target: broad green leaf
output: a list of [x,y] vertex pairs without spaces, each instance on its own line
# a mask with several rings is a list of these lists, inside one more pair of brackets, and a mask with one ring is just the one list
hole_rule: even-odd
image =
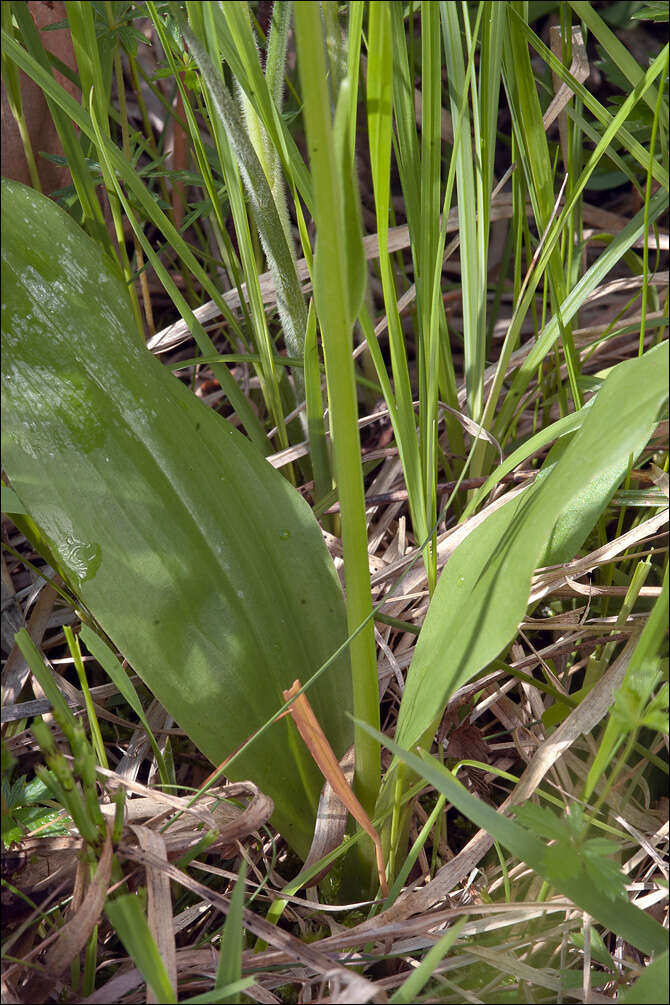
[[26,509],[14,491],[3,484],[0,489],[1,497],[1,508],[3,513],[14,514],[26,514]]
[[[283,705],[282,691],[297,678],[306,681],[344,641],[346,633],[342,592],[320,531],[306,503],[243,436],[199,401],[131,337],[133,321],[126,288],[103,253],[58,206],[19,184],[3,181],[2,335],[3,355],[2,442],[4,469],[74,590],[112,641],[189,736],[216,765],[226,758]],[[252,778],[275,802],[274,822],[301,855],[308,849],[322,780],[292,724],[283,719],[239,757],[230,773],[235,778]],[[339,658],[309,691],[310,699],[338,757],[351,745],[351,688],[347,658]]]
[[620,994],[619,999],[625,1005],[645,1005],[649,1003],[664,1002],[670,1000],[670,986],[669,973],[670,953],[666,950],[644,969],[640,976],[633,986]]
[[[559,514],[549,536],[541,560],[541,565],[552,565],[568,561],[575,555],[609,503],[617,487],[623,481],[628,469],[628,457],[621,457],[614,463],[603,467],[592,475],[590,470],[583,471],[583,482]],[[538,486],[549,476],[555,465],[568,447],[572,438],[567,436],[557,441],[548,454],[537,482]]]
[[546,864],[546,842],[467,791],[448,769],[424,752],[420,758],[371,728],[361,723],[361,727],[376,737],[414,772],[446,797],[453,806],[481,829],[485,829],[496,840],[554,886],[556,890],[568,897],[576,906],[647,954],[663,951],[667,944],[667,934],[660,924],[639,908],[629,902],[626,896],[609,897],[589,873],[585,863],[581,860],[576,876],[571,870],[565,876],[547,875]]
[[[526,609],[532,573],[539,564],[557,525],[564,530],[563,515],[579,495],[595,521],[598,509],[588,497],[587,488],[599,486],[605,503],[612,488],[611,472],[645,446],[667,392],[667,347],[661,344],[641,358],[619,364],[610,373],[579,428],[546,477],[495,512],[466,538],[450,559],[440,579],[417,644],[407,680],[398,722],[398,742],[410,749],[433,730],[450,695],[500,653],[510,641]],[[577,537],[573,528],[559,543],[564,554],[566,540],[575,544],[589,529],[579,520]]]

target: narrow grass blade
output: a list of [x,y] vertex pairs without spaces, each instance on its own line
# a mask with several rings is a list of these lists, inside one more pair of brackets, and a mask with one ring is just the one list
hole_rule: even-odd
[[[656,602],[645,626],[634,655],[626,671],[626,675],[619,691],[620,698],[629,690],[632,701],[626,703],[629,708],[645,704],[655,680],[658,654],[667,631],[669,599],[668,586],[668,570],[666,566],[662,593]],[[591,764],[583,788],[582,799],[589,800],[600,778],[605,772],[621,739],[625,736],[627,730],[638,726],[638,722],[622,719],[614,710],[615,714],[611,715],[601,738],[598,751]],[[649,688],[649,693],[645,693],[645,682]]]
[[[115,145],[97,133],[90,116],[54,79],[35,59],[3,31],[2,44],[15,61],[91,140],[99,139],[110,164],[115,182],[118,186],[117,176],[126,184],[137,200],[143,212],[163,234],[228,321],[235,328],[236,322],[219,291],[199,263],[179,232],[160,209],[131,165]],[[231,375],[220,367],[220,379],[241,417],[251,438],[256,440],[262,453],[265,436],[257,417],[231,381]],[[177,302],[203,354],[216,355],[213,344],[193,315],[184,299],[177,298]],[[148,257],[160,272],[162,266],[160,260],[144,236],[142,229],[136,226],[136,232]],[[129,219],[135,219],[131,211]]]
[[390,198],[393,79],[393,38],[390,6],[383,4],[374,4],[370,7],[369,20],[367,92],[368,132],[377,224],[380,268],[388,328],[394,388],[389,384],[383,359],[365,318],[363,326],[384,391],[401,459],[413,522],[418,537],[424,541],[428,535],[424,490],[416,431],[416,424],[405,341],[399,313],[393,268],[388,249],[388,228]]
[[[605,128],[611,123],[612,116],[587,88],[572,77],[567,69],[542,42],[523,19],[517,10],[508,5],[509,16],[514,19],[521,31],[535,50],[543,59],[560,80],[567,83],[584,105]],[[638,162],[645,172],[650,171],[657,182],[667,191],[670,183],[667,168],[656,159],[651,158],[648,151],[626,128],[620,128],[618,139],[625,148]],[[656,95],[652,89],[647,95],[651,94]]]
[[314,478],[314,500],[316,504],[322,501],[332,489],[332,478],[329,446],[326,437],[321,369],[319,363],[316,316],[313,301],[311,301],[305,338],[304,359],[304,373],[307,425],[310,450],[310,456]]
[[[582,0],[569,0],[570,5],[590,32],[599,42],[621,72],[630,82],[635,87],[639,84],[644,72],[629,49],[625,46],[603,20],[591,4]],[[656,91],[651,91],[645,97],[645,101],[650,109],[654,111],[656,100]],[[664,118],[668,117],[667,100],[664,104]]]
[[[490,199],[490,192],[485,194],[481,150],[473,149],[473,138],[478,147],[479,122],[475,120],[474,139],[472,133],[470,111],[467,104],[463,105],[462,96],[467,87],[461,29],[458,16],[458,5],[454,3],[441,3],[440,8],[454,136],[459,138],[454,142],[459,216],[459,243],[461,263],[463,315],[463,332],[468,413],[475,421],[479,421],[483,407],[483,376],[486,359],[486,295],[487,273],[486,258],[488,239],[488,213],[484,201]],[[473,104],[473,115],[478,121],[478,105]]]
[[[18,128],[30,177],[32,187],[41,192],[42,188],[32,143],[24,109],[18,69],[11,59],[6,56],[3,49],[1,57],[2,73],[2,81],[9,108]],[[12,23],[11,4],[6,2],[0,9],[3,30],[12,36],[16,34]]]
[[236,81],[244,90],[250,103],[258,115],[267,133],[273,148],[279,155],[285,175],[294,190],[300,193],[310,214],[313,208],[312,181],[294,140],[279,111],[279,107],[273,97],[277,92],[279,85],[277,78],[267,80],[261,69],[256,48],[249,27],[245,12],[241,10],[242,4],[211,4],[211,16],[222,55],[230,67]]
[[191,997],[183,999],[181,1005],[220,1005],[238,1000],[241,993],[256,983],[255,978],[251,977],[246,977],[229,984],[218,987],[211,991],[207,992]]
[[87,230],[101,245],[111,257],[115,257],[106,227],[102,210],[97,198],[94,185],[73,125],[74,118],[53,98],[53,90],[58,89],[66,95],[75,109],[80,109],[78,103],[57,84],[52,74],[49,59],[26,3],[11,3],[12,12],[18,24],[21,37],[28,49],[23,49],[14,38],[3,31],[2,48],[6,58],[12,59],[16,65],[25,70],[23,63],[25,57],[37,66],[46,85],[36,81],[43,91],[65,154],[82,210],[83,224]]
[[65,638],[72,656],[82,692],[88,717],[92,743],[98,763],[108,770],[109,766],[98,720],[87,679],[78,641],[75,637],[70,626],[66,625],[64,629]]
[[[230,906],[226,919],[221,940],[216,977],[216,988],[222,988],[229,984],[233,984],[242,978],[242,956],[244,937],[243,920],[245,885],[247,866],[246,861],[243,857],[235,885],[230,900]],[[241,997],[236,993],[226,999],[233,1005],[238,1005]]]
[[[560,312],[564,321],[569,321],[582,306],[589,295],[628,251],[642,234],[645,223],[645,210],[641,210],[619,233],[567,295],[565,300],[560,306]],[[544,327],[539,337],[517,370],[497,416],[493,432],[499,442],[504,442],[508,428],[518,402],[536,373],[538,367],[560,334],[558,319],[555,315]],[[527,289],[524,299],[526,303],[515,313],[503,349],[487,406],[487,411],[498,397],[511,351],[529,300],[537,284],[532,282]],[[657,191],[649,203],[649,221],[651,226],[667,208],[667,195],[662,191]]]
[[164,759],[144,712],[143,708],[135,690],[124,668],[115,655],[103,640],[86,625],[82,625],[80,637],[91,654],[103,668],[110,678],[123,698],[137,715],[145,729],[153,753],[156,759],[159,774],[162,784],[166,786],[170,785],[170,777]]
[[124,946],[128,954],[139,970],[158,1001],[168,1004],[177,1002],[176,990],[172,988],[168,975],[151,932],[140,900],[136,894],[123,894],[107,901],[105,913]]
[[466,922],[468,917],[463,917],[453,924],[449,929],[424,956],[420,964],[412,971],[410,975],[390,998],[391,1005],[413,1005],[432,976],[436,968],[458,939],[462,929]]
[[[661,925],[622,896],[612,899],[600,890],[581,862],[577,875],[567,873],[559,879],[553,869],[549,875],[545,857],[547,849],[546,841],[498,812],[483,801],[474,796],[441,764],[425,753],[420,758],[375,730],[376,738],[416,774],[444,795],[450,803],[479,828],[483,829],[540,875],[545,877],[554,888],[565,895],[579,908],[647,954],[662,953],[667,947],[667,933]],[[368,726],[360,726],[373,733]]]
[[208,89],[212,104],[227,134],[238,161],[258,232],[263,245],[274,280],[278,306],[288,349],[293,356],[301,357],[303,351],[307,312],[295,264],[295,258],[288,244],[286,234],[266,175],[247,134],[236,106],[214,66],[204,46],[187,25],[183,23],[182,32],[195,58]]
[[[520,27],[520,17],[513,17],[513,12],[525,5],[513,2],[508,5],[508,29],[503,47],[504,77],[515,135],[538,230],[541,235],[545,234],[553,218],[556,201],[552,167],[546,134],[526,39]],[[547,262],[547,272],[553,312],[560,327],[571,392],[575,408],[581,408],[582,398],[578,382],[578,364],[569,320],[562,317],[560,308],[566,296],[566,283],[559,248],[553,246]]]

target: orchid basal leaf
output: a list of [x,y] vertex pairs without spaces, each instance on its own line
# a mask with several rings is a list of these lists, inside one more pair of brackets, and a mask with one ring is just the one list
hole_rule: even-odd
[[[107,635],[195,744],[218,765],[283,705],[282,691],[298,676],[307,681],[347,637],[342,591],[317,523],[304,500],[238,431],[210,410],[131,336],[134,323],[127,289],[108,258],[57,205],[24,186],[3,180],[2,317],[2,457],[11,483],[69,583]],[[275,800],[274,822],[300,855],[308,850],[322,781],[294,728],[285,720],[276,723],[236,761],[231,776],[251,779]],[[309,691],[310,702],[338,758],[352,742],[350,669],[346,655],[336,659]]]
[[616,489],[616,474],[622,477],[631,454],[635,458],[646,445],[668,393],[668,346],[662,343],[638,359],[622,362],[609,374],[567,447],[551,453],[534,485],[497,510],[465,539],[448,561],[430,605],[409,670],[398,722],[398,742],[410,750],[423,739],[425,743],[438,721],[451,694],[492,661],[512,639],[527,607],[532,573],[542,563],[564,560],[581,545]]

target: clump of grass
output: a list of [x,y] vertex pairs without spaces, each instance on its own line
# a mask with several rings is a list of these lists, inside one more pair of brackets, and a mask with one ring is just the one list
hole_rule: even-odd
[[[667,48],[654,28],[661,5],[639,4],[618,24],[621,7],[574,1],[533,17],[523,4],[294,4],[67,4],[80,102],[54,82],[47,33],[37,33],[25,4],[3,4],[3,78],[37,190],[40,147],[20,100],[19,69],[39,84],[59,134],[73,186],[52,196],[93,238],[130,293],[128,339],[157,353],[198,397],[233,424],[312,506],[344,586],[352,699],[343,685],[333,721],[354,714],[355,791],[384,841],[390,894],[378,899],[369,839],[332,803],[333,837],[325,801],[304,869],[257,792],[246,807],[247,829],[225,830],[242,806],[191,801],[211,769],[151,693],[118,662],[116,640],[104,638],[105,597],[86,607],[88,568],[106,558],[83,552],[73,533],[51,534],[3,483],[4,582],[16,608],[3,678],[3,833],[13,869],[7,883],[15,913],[4,949],[11,994],[131,1000],[145,983],[156,1000],[454,1001],[663,1000],[667,829],[667,415],[663,387],[667,356]],[[121,794],[112,825],[104,803],[111,792],[167,798],[172,816],[132,825]],[[167,528],[195,476],[180,469],[159,494]],[[247,719],[268,681],[250,672],[244,707],[219,709],[222,732],[234,717]],[[50,875],[60,851],[63,883],[26,872],[25,854],[41,848]],[[205,605],[190,601],[197,578],[182,580],[185,615],[176,632],[185,638]],[[184,702],[205,714],[202,682],[186,658],[177,670],[191,682]],[[128,374],[105,400],[140,408],[141,395]],[[307,697],[335,673],[329,660],[304,667]],[[279,689],[272,718],[244,730],[260,751],[282,709]],[[175,853],[168,837],[189,812],[200,814]],[[160,624],[136,622],[171,666]],[[25,413],[33,455],[49,449],[33,416]],[[16,627],[40,594],[27,626],[51,668]],[[252,527],[239,553],[264,565]],[[262,635],[265,614],[249,597],[254,631]],[[240,454],[239,510],[246,513],[244,462]],[[285,742],[300,766],[298,739],[287,727]],[[276,779],[277,792],[290,800],[294,779]],[[77,402],[65,402],[62,422],[73,424]],[[89,911],[74,925],[67,899]],[[142,609],[146,598],[129,587],[128,604]],[[215,464],[210,443],[194,463]],[[50,492],[67,494],[66,469]],[[75,844],[86,849],[73,880]],[[91,504],[82,484],[80,512]]]

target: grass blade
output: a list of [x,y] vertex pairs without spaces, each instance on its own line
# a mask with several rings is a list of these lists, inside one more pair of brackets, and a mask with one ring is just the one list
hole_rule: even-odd
[[[237,879],[230,898],[230,906],[226,919],[222,935],[217,968],[215,993],[217,988],[223,989],[227,985],[240,981],[242,977],[242,956],[244,937],[243,921],[245,886],[247,867],[246,859],[242,858]],[[233,1005],[238,1005],[240,998],[239,994],[235,993],[225,999]]]
[[168,1005],[178,1002],[176,992],[172,987],[165,967],[150,929],[139,898],[136,894],[123,894],[107,901],[105,913],[124,946],[128,954],[142,974],[147,984],[155,996],[156,1001],[164,1002]]
[[[662,926],[645,912],[634,906],[624,897],[611,898],[599,888],[581,863],[578,874],[557,877],[554,871],[548,872],[545,856],[547,849],[546,842],[527,829],[514,822],[471,794],[445,767],[425,753],[420,758],[375,730],[375,735],[395,756],[447,798],[452,805],[538,873],[546,877],[552,886],[568,897],[576,906],[647,954],[664,952],[667,945],[667,934]],[[361,723],[361,727],[374,732],[368,727]]]

